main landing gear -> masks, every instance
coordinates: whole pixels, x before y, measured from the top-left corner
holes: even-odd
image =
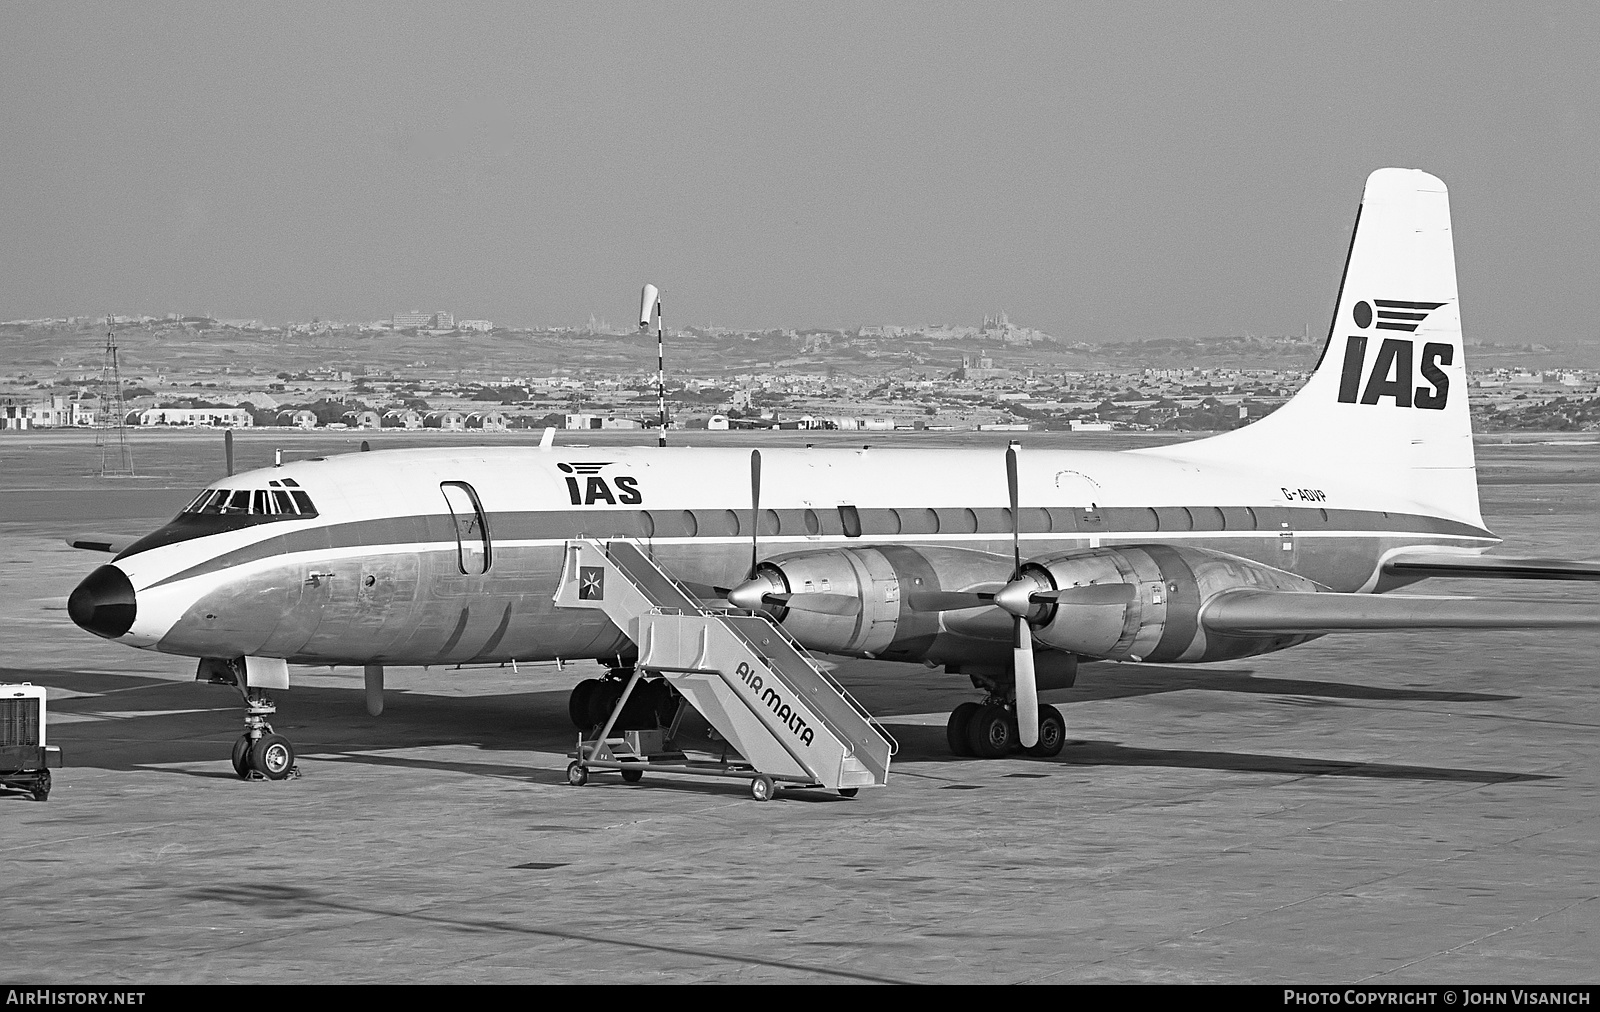
[[[1035,758],[1051,758],[1060,754],[1066,742],[1066,722],[1060,711],[1049,705],[1040,705],[1038,741],[1034,746],[1025,749],[1020,743],[1014,701],[991,695],[982,703],[964,702],[953,710],[947,723],[947,742],[953,754],[958,756],[994,759],[1016,752]]]
[[[294,748],[288,739],[275,733],[266,717],[276,712],[275,704],[263,689],[247,687],[247,681],[238,661],[214,661],[208,675],[210,683],[231,685],[238,690],[245,703],[247,731],[233,745],[231,760],[235,773],[243,780],[280,780],[300,777]]]
[[[575,727],[585,731],[598,730],[614,710],[634,670],[630,667],[610,669],[605,677],[585,679],[574,687],[569,697],[569,716]],[[670,725],[678,710],[680,698],[664,679],[650,679],[637,686],[614,727],[614,731],[633,730],[650,730]]]

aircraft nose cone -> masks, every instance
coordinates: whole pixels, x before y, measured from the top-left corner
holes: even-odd
[[[117,639],[131,628],[136,616],[136,600],[134,588],[125,573],[115,565],[103,565],[95,570],[73,591],[68,600],[68,613],[72,620],[81,628],[108,639]]]

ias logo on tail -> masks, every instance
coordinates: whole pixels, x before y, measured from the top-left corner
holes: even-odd
[[[1391,398],[1396,407],[1441,410],[1447,405],[1450,380],[1441,367],[1453,364],[1453,345],[1430,341],[1423,345],[1419,358],[1412,340],[1384,337],[1369,366],[1367,362],[1368,335],[1352,335],[1347,337],[1338,401],[1350,404],[1377,405],[1383,398]],[[1391,330],[1414,333],[1434,310],[1444,303],[1375,299],[1371,303],[1359,300],[1352,309],[1353,321],[1359,329]],[[1414,385],[1414,375],[1420,372],[1423,385]]]

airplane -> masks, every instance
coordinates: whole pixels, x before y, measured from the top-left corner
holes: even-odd
[[[288,688],[288,664],[363,666],[371,712],[381,712],[383,667],[598,659],[608,674],[578,682],[569,700],[575,725],[596,726],[613,710],[641,653],[606,613],[556,607],[573,539],[632,543],[708,607],[760,612],[809,651],[917,664],[967,678],[983,698],[955,706],[946,727],[950,750],[966,757],[1057,756],[1066,742],[1066,721],[1038,692],[1072,686],[1080,661],[1202,664],[1283,650],[1327,634],[1409,629],[1585,628],[1600,625],[1594,604],[1388,594],[1429,577],[1600,580],[1600,562],[1501,557],[1480,513],[1447,187],[1423,171],[1385,167],[1367,178],[1323,354],[1302,389],[1274,413],[1243,428],[1185,443],[1123,451],[860,448],[555,447],[549,437],[538,447],[381,450],[285,463],[220,479],[167,524],[125,547],[91,536],[76,543],[116,552],[70,594],[69,615],[85,631],[131,647],[199,658],[197,676],[235,685],[245,698],[247,730],[231,756],[238,775],[282,779],[294,770],[294,747],[264,720],[274,708],[263,690]],[[626,718],[653,727],[665,708]]]

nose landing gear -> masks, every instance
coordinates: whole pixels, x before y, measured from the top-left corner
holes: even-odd
[[[277,711],[275,704],[263,689],[249,687],[240,661],[236,659],[208,659],[202,662],[201,670],[212,684],[232,685],[245,701],[247,731],[232,745],[231,762],[235,773],[243,780],[279,780],[297,778],[301,775],[293,746],[286,738],[275,733],[266,718]]]

